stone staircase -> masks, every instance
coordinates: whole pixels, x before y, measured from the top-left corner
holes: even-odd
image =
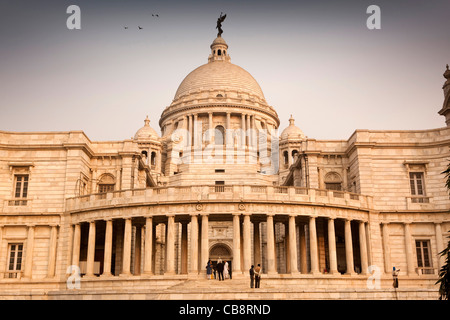
[[[182,283],[174,285],[167,290],[170,291],[174,291],[182,293],[189,292],[207,293],[212,292],[243,292],[256,290],[251,288],[250,287],[250,279],[227,279],[223,281],[220,281],[216,279],[209,280],[207,279],[196,279],[194,280],[187,280]],[[267,285],[263,286],[266,290],[273,287]]]

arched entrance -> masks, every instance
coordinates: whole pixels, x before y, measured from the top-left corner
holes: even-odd
[[[232,250],[227,244],[223,243],[217,243],[211,246],[209,253],[209,257],[213,264],[214,269],[215,268],[219,259],[221,259],[224,263],[228,261],[230,273],[231,275],[232,265]]]

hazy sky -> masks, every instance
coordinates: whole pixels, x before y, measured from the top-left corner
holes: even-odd
[[[189,72],[207,62],[211,43],[216,35],[216,21],[221,12],[227,13],[222,36],[228,43],[231,62],[249,71],[261,86],[267,101],[278,113],[283,130],[291,113],[307,137],[319,139],[348,139],[356,129],[392,130],[427,129],[445,126],[444,118],[436,113],[442,108],[445,64],[450,63],[450,1],[434,0],[420,1],[406,0],[252,1],[232,0],[182,1],[92,0],[88,1],[42,0],[36,1],[0,0],[0,131],[58,131],[83,130],[91,140],[121,140],[131,138],[144,123],[147,114],[151,120],[151,126],[159,132],[158,121],[164,108],[169,106],[180,83]],[[381,30],[370,30],[366,27],[367,7],[373,3],[381,8]],[[68,30],[66,9],[71,3],[81,7],[81,30]]]

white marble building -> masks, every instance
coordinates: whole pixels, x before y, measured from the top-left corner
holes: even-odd
[[[185,298],[208,299],[208,288],[202,287],[207,259],[229,261],[235,287],[222,288],[224,298],[274,299],[317,298],[373,299],[384,298],[436,299],[437,295],[437,272],[444,261],[437,256],[446,244],[450,228],[450,200],[443,173],[450,158],[450,70],[445,71],[444,104],[439,113],[446,118],[447,127],[426,130],[392,131],[357,130],[346,140],[318,140],[306,137],[291,116],[289,127],[282,129],[275,108],[268,104],[258,83],[247,71],[232,63],[225,40],[219,37],[212,42],[207,63],[192,71],[180,84],[171,103],[163,112],[159,120],[162,137],[153,129],[148,118],[132,139],[120,141],[92,141],[81,131],[57,132],[0,132],[0,298],[119,298]],[[265,287],[256,293],[242,286],[240,281],[246,281],[250,265],[262,264]],[[392,267],[399,269],[400,288],[392,289]],[[74,279],[80,286],[74,289],[67,284]],[[81,273],[81,280],[76,277],[77,266]],[[369,285],[368,279],[374,279],[375,286]]]

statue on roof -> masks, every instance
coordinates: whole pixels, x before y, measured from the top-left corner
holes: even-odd
[[[225,15],[221,15],[224,13],[221,12],[220,16],[217,21],[217,24],[216,29],[218,29],[218,32],[217,37],[221,37],[221,35],[223,32],[222,28],[220,27],[222,27],[222,23],[225,19],[226,17],[226,13]]]

